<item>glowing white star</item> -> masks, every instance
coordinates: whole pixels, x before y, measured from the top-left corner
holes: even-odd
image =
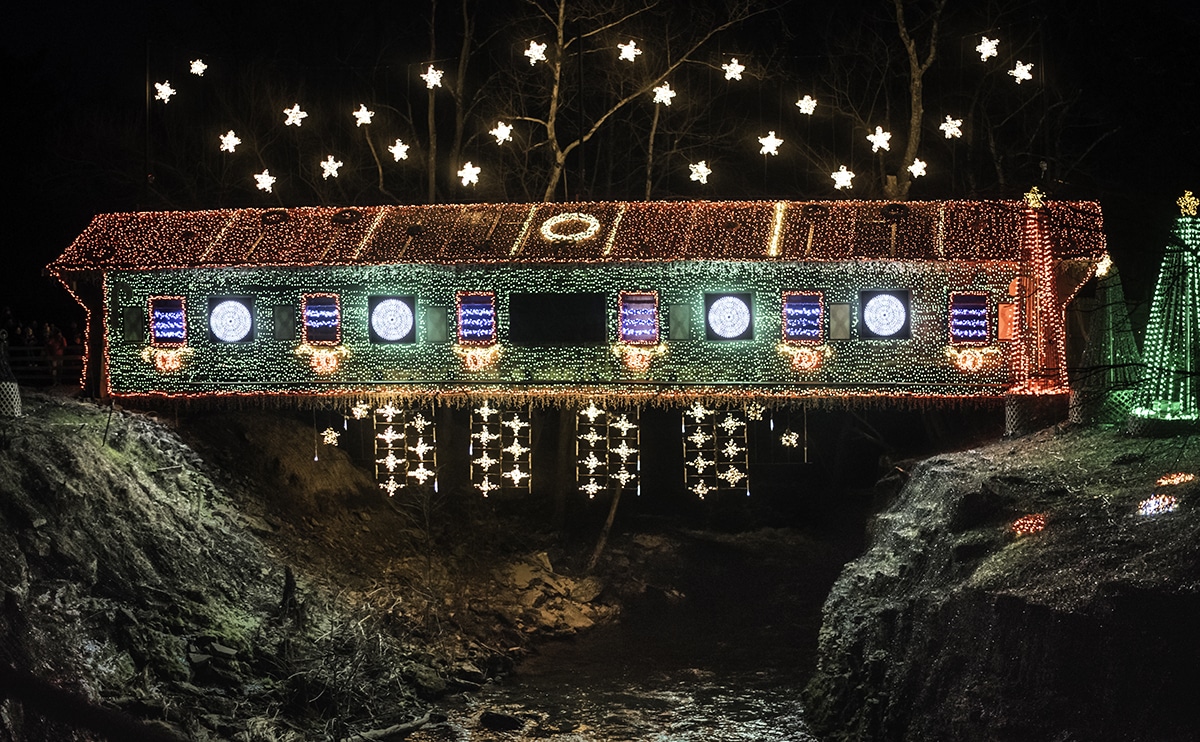
[[[919,159],[914,159],[913,163],[907,168],[914,178],[926,175],[926,169],[927,163]]]
[[[478,176],[481,171],[480,167],[474,166],[469,160],[456,174],[461,180],[463,186],[478,183]]]
[[[356,126],[360,127],[365,124],[367,125],[371,124],[372,119],[376,112],[368,110],[364,104],[360,104],[360,108],[352,112],[352,114],[356,120]]]
[[[699,182],[703,184],[707,184],[707,178],[712,172],[704,159],[699,162],[694,164],[689,164],[690,173],[690,180]]]
[[[254,175],[256,186],[258,189],[269,193],[272,192],[273,186],[277,179],[269,174],[269,169],[265,169],[261,173]]]
[[[964,121],[960,119],[954,119],[947,114],[944,121],[938,128],[945,133],[945,138],[960,138],[962,135],[961,127]]]
[[[769,154],[774,156],[778,156],[778,148],[784,141],[776,137],[774,130],[771,130],[766,137],[758,137],[758,141],[761,145],[760,154],[766,155]]]
[[[1017,59],[1014,69],[1006,73],[1015,78],[1017,85],[1026,80],[1031,80],[1032,78],[1030,71],[1034,65],[1031,63],[1023,63]]]
[[[872,144],[872,152],[876,152],[881,148],[890,152],[890,143],[891,133],[883,131],[881,126],[877,126],[874,133],[867,136],[867,138]]]
[[[974,49],[981,54],[981,61],[987,61],[990,57],[994,57],[998,55],[997,47],[999,42],[998,39],[993,39],[983,36],[980,44]]]
[[[156,82],[154,84],[156,91],[155,99],[163,101],[165,103],[169,102],[170,97],[177,92],[173,89],[168,80],[161,83]]]
[[[225,134],[219,137],[221,143],[220,147],[220,151],[224,151],[232,153],[235,151],[236,146],[242,142],[232,129]]]
[[[730,62],[721,66],[725,73],[725,80],[741,80],[742,78],[741,74],[745,69],[744,65],[741,65],[736,58],[731,58]]]
[[[845,165],[841,165],[838,170],[830,175],[835,183],[835,189],[841,190],[844,189],[853,189],[852,180],[855,175],[852,171],[848,171]]]
[[[189,70],[191,74],[198,76],[203,76],[207,66],[202,59],[191,60]]]
[[[420,76],[425,82],[428,89],[432,89],[436,87],[442,87],[441,81],[444,71],[436,69],[433,65],[429,65],[427,71]]]
[[[341,433],[331,427],[327,427],[322,433],[322,442],[326,445],[337,446],[339,437],[340,437]]]
[[[366,402],[360,401],[353,406],[352,410],[352,414],[355,419],[363,419],[370,413],[370,407]]]
[[[330,177],[338,177],[338,169],[345,163],[334,159],[334,155],[330,154],[327,159],[319,163],[323,171],[322,178],[327,179]]]
[[[654,95],[653,102],[657,104],[661,103],[670,106],[673,98],[678,94],[671,89],[668,82],[664,82],[658,87],[653,88]]]
[[[638,49],[635,41],[631,40],[625,44],[617,44],[619,51],[620,49],[619,60],[634,62],[637,56],[643,54],[642,50]]]
[[[807,93],[805,96],[797,101],[795,105],[799,108],[802,113],[811,116],[814,112],[818,102]]]
[[[285,125],[293,125],[299,127],[302,125],[302,120],[308,116],[307,112],[302,111],[297,102],[291,109],[283,109],[286,116],[285,121]]]
[[[399,161],[403,159],[407,159],[409,146],[403,143],[401,139],[397,139],[392,146],[388,147],[388,151],[393,155],[395,161]]]
[[[513,127],[508,123],[498,121],[495,128],[494,128],[488,132],[496,138],[498,145],[502,144],[507,141],[511,141],[511,134]]]
[[[537,61],[546,61],[545,51],[548,44],[529,41],[529,47],[525,50],[524,54],[529,60],[531,66],[536,65]]]

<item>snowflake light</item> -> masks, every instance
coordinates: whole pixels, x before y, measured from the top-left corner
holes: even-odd
[[[726,433],[728,435],[733,435],[737,430],[739,428],[744,426],[745,422],[737,419],[731,414],[727,414],[727,416],[719,425]]]
[[[799,108],[802,113],[811,116],[815,111],[818,102],[807,93],[805,96],[797,101],[795,105]]]
[[[590,445],[594,445],[601,440],[605,440],[605,436],[601,435],[592,429],[589,429],[587,433],[579,436],[578,438],[585,441]]]
[[[595,406],[594,401],[589,401],[588,407],[581,410],[580,415],[588,417],[589,423],[594,423],[597,417],[604,414],[604,410]]]
[[[699,481],[689,489],[700,499],[704,499],[706,494],[713,490],[703,481]]]
[[[474,412],[482,418],[485,421],[489,420],[490,416],[494,414],[498,414],[499,410],[490,407],[489,402],[485,400],[480,407],[474,408]]]
[[[376,413],[388,422],[392,422],[395,417],[400,414],[402,410],[389,401],[383,407],[376,409]]]
[[[588,470],[589,475],[593,474],[597,468],[603,466],[604,462],[598,458],[596,456],[594,452],[589,452],[588,456],[580,461],[580,464]]]
[[[730,439],[722,450],[722,452],[726,457],[731,459],[736,457],[740,453],[746,451],[746,448],[738,445],[735,441],[731,440]]]
[[[481,171],[479,167],[475,166],[469,161],[464,164],[463,168],[458,171],[457,175],[461,180],[462,186],[470,185],[478,183],[478,176]]]
[[[653,88],[654,97],[653,102],[657,104],[661,103],[665,105],[670,106],[673,98],[678,94],[671,89],[668,82],[663,82],[660,86]]]
[[[961,127],[964,122],[960,119],[954,119],[947,114],[944,121],[938,128],[945,133],[945,139],[960,138],[962,135]]]
[[[486,425],[481,427],[480,432],[471,434],[471,437],[478,439],[481,445],[486,446],[491,440],[499,440],[500,434],[491,433]]]
[[[436,69],[433,65],[429,65],[427,71],[419,76],[425,81],[427,88],[431,90],[436,87],[442,87],[441,81],[445,71]]]
[[[735,467],[730,466],[727,470],[718,474],[718,478],[728,482],[729,486],[733,487],[737,485],[741,480],[746,478],[746,474],[745,474]]]
[[[514,457],[520,457],[531,450],[530,448],[522,445],[518,442],[515,441],[501,450],[512,455]]]
[[[702,422],[706,416],[713,414],[713,410],[706,409],[700,402],[696,402],[684,413],[693,418],[697,424],[698,423]]]
[[[539,43],[535,41],[529,41],[529,47],[524,51],[524,55],[528,58],[531,66],[535,66],[537,62],[546,60],[545,52],[547,47],[547,43]]]
[[[621,486],[622,487],[626,487],[630,481],[636,479],[636,475],[628,471],[626,468],[623,467],[615,473],[610,475],[611,478],[617,479]]]
[[[170,97],[177,92],[173,89],[168,80],[161,83],[156,82],[154,84],[156,91],[155,99],[163,101],[165,103],[169,102]]]
[[[1178,509],[1178,498],[1172,495],[1166,495],[1158,494],[1139,502],[1138,513],[1141,516],[1154,516],[1173,512]]]
[[[496,127],[489,131],[489,133],[496,138],[498,146],[499,145],[511,140],[511,133],[513,129],[511,125],[504,122],[497,122]]]
[[[636,60],[636,57],[642,54],[642,50],[638,49],[635,41],[631,40],[627,43],[617,45],[620,51],[619,58],[621,60],[632,62]]]
[[[285,125],[293,125],[298,127],[302,126],[302,120],[309,115],[301,109],[298,103],[288,109],[284,109],[285,117]]]
[[[232,129],[225,134],[219,137],[221,144],[219,150],[233,153],[237,145],[238,145],[242,142]]]
[[[867,138],[872,144],[872,153],[876,152],[881,148],[886,151],[890,151],[890,143],[891,133],[883,131],[881,126],[877,126],[874,133],[867,136]]]
[[[1190,190],[1185,190],[1184,195],[1178,199],[1176,203],[1180,208],[1181,212],[1181,216],[1197,216],[1197,208],[1200,207],[1200,199],[1197,199]]]
[[[325,445],[338,446],[338,440],[341,434],[340,432],[331,427],[327,427],[322,433],[322,441]]]
[[[436,448],[432,445],[425,443],[422,436],[418,436],[418,440],[416,446],[410,446],[407,450],[414,452],[419,459],[424,459],[427,453]]]
[[[352,112],[352,114],[355,118],[356,122],[356,127],[360,127],[365,124],[367,125],[371,124],[372,119],[376,112],[368,110],[364,104],[360,104],[360,108]]]
[[[494,459],[486,451],[478,458],[473,460],[472,462],[481,468],[485,470],[489,469],[496,464],[501,463],[500,459]]]
[[[380,488],[387,492],[389,497],[394,496],[395,492],[402,487],[395,479],[394,476],[390,476],[386,482],[378,484]]]
[[[741,80],[742,78],[741,74],[745,69],[744,65],[741,65],[736,58],[731,58],[730,62],[721,66],[725,73],[725,80]]]
[[[401,139],[397,139],[392,146],[388,147],[388,151],[393,155],[395,161],[399,161],[403,159],[407,159],[409,146],[403,143]]]
[[[512,419],[503,422],[502,425],[511,429],[514,435],[518,434],[524,427],[529,427],[529,423],[520,419],[520,418],[514,416]]]
[[[708,441],[714,437],[702,431],[702,429],[698,428],[686,438],[697,447],[703,446]]]
[[[325,160],[319,163],[323,171],[322,176],[324,180],[330,177],[338,177],[338,169],[345,163],[335,159],[331,153]]]
[[[388,447],[392,447],[395,441],[403,438],[403,433],[395,430],[395,427],[389,425],[383,432],[376,435],[376,438],[383,440],[387,445]]]
[[[377,459],[376,463],[382,464],[388,472],[394,472],[399,465],[403,463],[403,459],[396,457],[394,451],[388,450],[386,458],[381,459]]]
[[[708,466],[716,466],[716,461],[713,459],[705,459],[702,455],[698,453],[695,458],[686,462],[690,466],[696,469],[699,474],[703,474]]]
[[[418,483],[423,485],[428,479],[436,476],[435,472],[426,468],[424,462],[420,462],[417,468],[410,470],[407,475],[416,479]]]
[[[434,424],[425,418],[422,414],[419,413],[411,418],[407,425],[412,427],[419,432],[423,433],[427,427],[428,427]]]
[[[744,413],[748,419],[761,420],[763,415],[766,411],[766,407],[759,403],[755,402],[752,402],[744,406]]]
[[[484,497],[488,496],[489,492],[501,489],[501,486],[495,483],[491,482],[489,477],[485,476],[482,481],[476,484],[475,487],[480,490]]]
[[[604,487],[598,484],[595,478],[591,477],[587,483],[579,487],[580,490],[588,494],[590,498],[594,498],[597,493],[603,491]]]
[[[510,471],[504,472],[501,476],[511,479],[514,486],[520,486],[522,480],[530,477],[530,475],[519,468],[519,465],[514,465]]]
[[[191,74],[198,76],[203,76],[207,66],[202,59],[191,60],[189,70]]]
[[[707,177],[711,174],[711,170],[707,165],[705,159],[695,164],[689,164],[690,176],[690,180],[699,182],[703,184],[707,184]]]
[[[1017,536],[1034,534],[1044,530],[1046,523],[1046,518],[1044,514],[1039,513],[1021,516],[1011,524],[1011,529]]]
[[[771,130],[766,137],[758,137],[758,141],[761,146],[759,154],[777,156],[779,147],[784,141],[776,137],[774,130]]]
[[[1031,63],[1023,63],[1018,59],[1014,68],[1006,73],[1015,78],[1017,85],[1026,80],[1031,80],[1032,78],[1030,71],[1034,65]]]
[[[998,55],[997,47],[999,42],[998,39],[993,39],[983,36],[979,45],[975,49],[981,55],[981,61],[987,61],[990,57],[994,57]]]
[[[355,419],[364,419],[370,412],[370,406],[365,402],[358,402],[353,407],[351,411],[352,414]]]
[[[793,431],[787,431],[781,435],[780,442],[784,447],[795,448],[799,447],[800,438],[799,434]]]
[[[256,182],[256,187],[260,190],[270,193],[273,189],[273,185],[277,179],[269,174],[269,169],[265,169],[260,173],[253,176]]]
[[[920,177],[926,175],[926,171],[927,163],[919,159],[914,159],[913,163],[907,168],[913,178]]]
[[[622,414],[615,422],[610,423],[611,427],[620,430],[622,435],[628,435],[629,431],[637,428],[637,425],[631,422],[626,415]]]
[[[835,184],[835,189],[841,190],[844,189],[852,189],[852,179],[856,176],[853,172],[847,170],[846,166],[842,165],[839,170],[831,174]]]

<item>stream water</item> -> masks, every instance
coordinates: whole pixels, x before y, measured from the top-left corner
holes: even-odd
[[[796,558],[750,552],[735,545],[709,543],[691,546],[681,599],[669,599],[659,592],[628,605],[619,624],[590,631],[575,639],[545,645],[504,682],[491,684],[449,710],[450,720],[411,738],[425,742],[481,742],[493,740],[549,740],[563,742],[655,741],[659,742],[816,741],[806,728],[800,694],[812,669],[821,604],[836,570],[834,565],[797,562]],[[493,731],[479,721],[489,711],[521,721],[520,729]]]

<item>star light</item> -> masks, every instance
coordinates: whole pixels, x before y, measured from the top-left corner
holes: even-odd
[[[761,145],[760,154],[778,156],[778,148],[784,141],[776,137],[774,130],[770,130],[766,137],[758,137],[758,141]]]
[[[891,133],[883,131],[881,126],[877,126],[875,130],[874,134],[870,134],[866,137],[872,144],[872,153],[876,152],[881,148],[890,152],[890,143]]]
[[[171,87],[169,80],[161,83],[156,82],[154,84],[156,91],[155,99],[165,102],[163,103],[168,103],[171,96],[177,92]]]
[[[1045,206],[1045,196],[1036,185],[1030,191],[1024,194],[1023,198],[1025,202],[1030,209],[1037,209]]]
[[[620,49],[619,59],[631,62],[635,61],[636,57],[642,54],[642,50],[638,49],[634,40],[630,40],[627,44],[617,44],[619,51]]]
[[[431,63],[426,72],[419,76],[425,81],[427,88],[431,90],[436,87],[442,87],[441,81],[445,71],[436,69]]]
[[[319,163],[323,171],[322,178],[327,179],[330,177],[338,177],[338,169],[345,163],[334,159],[334,155],[330,154],[327,159]]]
[[[711,174],[711,170],[707,165],[705,159],[695,164],[689,164],[690,173],[690,180],[699,182],[703,184],[707,184],[707,177]]]
[[[721,66],[725,73],[725,80],[741,80],[742,78],[741,74],[745,69],[744,65],[741,65],[736,58],[731,58],[730,63],[722,65]]]
[[[657,104],[661,103],[670,106],[673,98],[678,94],[671,89],[669,83],[664,81],[659,87],[653,88],[654,95],[653,102]]]
[[[468,160],[462,168],[457,172],[457,176],[460,178],[463,186],[474,184],[478,184],[478,176],[481,171],[479,167],[475,166]]]
[[[688,465],[691,466],[697,470],[697,473],[702,475],[707,467],[716,465],[716,461],[713,459],[705,459],[699,452],[694,459],[684,462]]]
[[[219,137],[221,144],[219,150],[233,153],[237,145],[241,144],[241,140],[232,129],[225,134]]]
[[[927,163],[919,159],[914,159],[913,163],[907,168],[914,178],[926,175],[926,169]]]
[[[980,44],[974,49],[981,54],[981,61],[987,61],[990,57],[994,57],[998,55],[997,47],[999,42],[999,39],[993,39],[983,36]]]
[[[302,120],[309,115],[300,109],[299,104],[295,103],[290,109],[283,109],[286,116],[285,121],[285,125],[293,125],[298,127],[302,126]]]
[[[1006,73],[1015,78],[1015,82],[1019,85],[1023,81],[1032,79],[1030,71],[1034,65],[1030,63],[1025,64],[1017,60],[1014,69]]]
[[[596,494],[604,489],[604,487],[598,484],[593,476],[586,484],[580,486],[579,489],[589,495],[589,498],[594,498]]]
[[[488,132],[496,138],[498,145],[502,144],[507,141],[511,141],[511,134],[513,127],[508,123],[498,121],[495,128],[494,128]]]
[[[546,43],[539,43],[535,41],[529,41],[529,47],[524,51],[524,55],[528,58],[531,66],[535,66],[537,62],[546,60],[545,51],[547,47]]]
[[[322,442],[326,445],[337,446],[339,437],[340,437],[341,433],[331,427],[327,427],[322,433]]]
[[[847,170],[846,166],[842,165],[839,170],[831,174],[831,176],[835,183],[835,189],[841,190],[844,189],[852,189],[852,179],[856,176],[853,172]]]
[[[811,116],[814,112],[818,102],[807,93],[805,96],[797,101],[795,105],[799,108],[802,113]]]
[[[190,62],[190,73],[202,77],[208,66],[204,63],[202,59],[195,59]]]
[[[356,120],[356,127],[360,127],[365,124],[367,125],[371,124],[375,112],[368,110],[364,104],[360,104],[360,108],[352,112],[352,114]]]
[[[1176,201],[1181,211],[1181,216],[1197,216],[1197,208],[1200,207],[1200,199],[1197,199],[1190,190],[1185,190],[1185,194]]]
[[[403,159],[407,159],[409,146],[403,143],[401,139],[397,139],[392,146],[388,147],[388,151],[393,155],[395,161],[399,161]]]
[[[765,406],[756,402],[752,402],[745,405],[744,409],[744,413],[748,419],[761,420],[766,410]]]
[[[964,120],[958,119],[954,119],[947,114],[944,121],[938,128],[945,133],[945,139],[960,138],[962,135],[961,127]]]
[[[699,481],[689,489],[700,499],[704,499],[706,494],[713,490],[703,481]]]
[[[261,173],[254,175],[256,186],[258,189],[269,193],[272,192],[273,186],[277,179],[269,174],[269,169],[265,169]]]
[[[360,401],[354,405],[351,411],[352,414],[355,419],[363,419],[370,413],[370,407],[367,402]]]

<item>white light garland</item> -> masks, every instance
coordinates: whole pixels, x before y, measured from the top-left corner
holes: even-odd
[[[634,62],[637,56],[643,54],[642,50],[638,49],[635,41],[631,40],[627,44],[617,44],[619,51],[619,60]]]
[[[814,114],[817,103],[816,99],[807,94],[804,97],[798,100],[795,105],[799,108],[802,113],[810,116]]]
[[[866,137],[872,144],[872,153],[877,152],[880,148],[886,151],[890,151],[890,143],[891,133],[883,131],[881,126],[877,126],[874,133],[870,134]]]
[[[927,163],[919,159],[914,159],[913,163],[907,168],[913,178],[920,177],[926,175],[926,171]]]
[[[393,155],[394,161],[398,161],[408,158],[409,145],[404,144],[401,139],[397,139],[392,146],[388,147],[388,151]]]
[[[839,170],[831,174],[835,184],[835,189],[840,190],[853,188],[852,179],[856,176],[853,172],[847,170],[846,166],[842,165]]]
[[[284,109],[285,117],[285,125],[293,125],[298,127],[302,126],[302,120],[309,115],[301,109],[298,102],[288,109]]]
[[[535,66],[537,62],[546,60],[545,52],[547,48],[547,43],[540,43],[530,40],[528,48],[524,51],[524,55],[529,59],[530,66]]]
[[[769,154],[773,156],[777,156],[779,147],[784,141],[776,137],[774,130],[769,130],[767,137],[758,137],[758,141],[761,146],[759,153],[765,155]]]
[[[731,58],[730,62],[721,66],[725,73],[725,80],[741,80],[742,76],[741,73],[745,70],[745,66],[740,64],[737,58]]]
[[[463,186],[478,184],[478,177],[481,171],[479,167],[475,166],[468,160],[456,174],[461,180]]]
[[[670,107],[673,98],[678,94],[670,88],[669,83],[664,81],[660,86],[653,88],[654,97],[652,101],[656,104],[663,104]]]
[[[975,49],[981,55],[981,61],[987,61],[990,57],[994,57],[998,55],[997,47],[999,42],[999,39],[993,39],[983,36],[979,45]]]
[[[323,171],[322,175],[323,179],[327,179],[331,176],[335,178],[338,177],[338,169],[344,165],[343,161],[335,160],[333,155],[329,154],[325,160],[319,163]]]
[[[436,87],[442,87],[441,81],[445,71],[437,69],[430,63],[426,72],[419,76],[425,81],[427,88],[431,90]]]
[[[1031,80],[1032,76],[1030,72],[1033,67],[1033,63],[1023,63],[1017,59],[1014,69],[1006,73],[1013,77],[1018,85],[1022,82],[1027,80]]]
[[[360,104],[360,108],[352,112],[352,114],[356,121],[356,127],[360,127],[363,125],[370,125],[375,112],[368,110],[364,104]]]
[[[177,92],[171,87],[169,80],[161,83],[156,82],[154,84],[156,91],[155,99],[168,103],[170,98]]]
[[[690,176],[690,180],[699,182],[703,184],[707,184],[707,178],[712,172],[704,159],[699,162],[694,164],[689,164]]]
[[[539,229],[543,238],[549,241],[562,242],[576,242],[589,239],[597,234],[601,226],[599,221],[594,215],[578,212],[569,212],[554,216],[544,221]],[[556,231],[559,226],[573,223],[582,223],[586,226],[581,230],[567,233]]]
[[[514,127],[507,123],[498,121],[495,127],[488,132],[495,137],[498,145],[511,140],[511,133]]]
[[[261,173],[255,174],[254,177],[258,189],[269,193],[273,191],[273,186],[277,179],[273,176],[271,176],[268,169],[264,169]]]
[[[963,119],[955,119],[947,114],[944,121],[938,128],[944,133],[946,139],[956,138],[960,138],[962,135],[961,127],[963,123]]]
[[[241,140],[232,129],[225,134],[219,137],[221,144],[219,150],[233,153],[237,145],[241,144]]]
[[[189,70],[191,74],[202,77],[208,66],[204,63],[202,59],[195,59],[190,62]]]

